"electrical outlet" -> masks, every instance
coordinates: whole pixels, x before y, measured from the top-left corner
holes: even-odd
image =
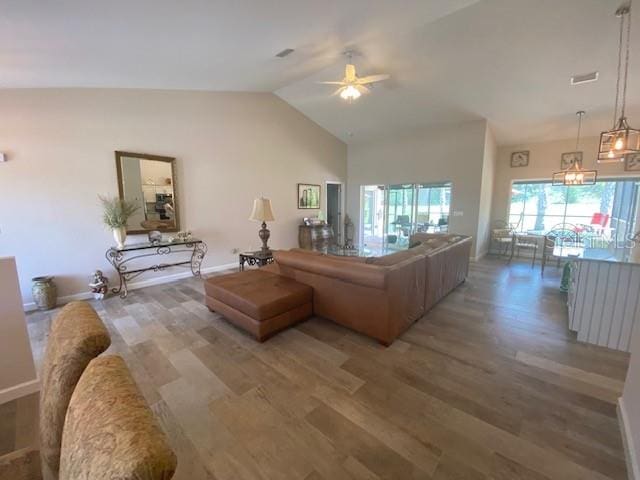
[[[454,217],[458,217],[463,216],[463,211],[462,211],[456,210],[458,211],[454,211],[453,214]]]

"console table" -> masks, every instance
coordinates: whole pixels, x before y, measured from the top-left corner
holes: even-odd
[[[119,286],[112,289],[113,293],[120,294],[120,298],[125,298],[129,292],[127,283],[145,272],[152,271],[157,272],[173,267],[189,267],[194,276],[200,276],[200,268],[208,247],[202,240],[192,238],[184,241],[174,241],[148,242],[126,245],[122,248],[112,247],[107,250],[105,255],[107,260],[115,269],[119,277]],[[141,265],[137,268],[130,269],[133,261],[156,256],[163,257],[186,252],[190,255],[188,260],[160,263],[145,266]]]

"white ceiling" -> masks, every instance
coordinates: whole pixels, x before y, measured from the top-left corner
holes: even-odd
[[[412,30],[473,2],[474,0],[330,0],[319,1],[299,0],[55,0],[0,0],[0,87],[103,87],[189,89],[228,91],[273,91],[311,74],[334,63],[347,42],[365,43],[373,33],[393,37],[396,28]],[[295,56],[286,60],[275,58],[275,54],[288,47],[296,48]]]
[[[363,75],[380,71],[392,73],[392,81],[382,84],[367,97],[350,105],[337,98],[326,98],[331,89],[314,81],[340,76],[341,64],[278,90],[277,94],[331,132],[352,143],[368,140],[372,137],[441,124],[488,119],[500,144],[507,144],[575,137],[577,125],[575,111],[586,109],[584,133],[596,135],[612,123],[618,36],[618,21],[613,14],[620,0],[483,0],[428,25],[396,33],[393,37],[375,37],[361,47],[364,56],[356,65]],[[637,53],[640,42],[640,1],[634,14],[635,25],[628,101],[636,107],[640,107],[640,58]],[[600,70],[599,82],[573,87],[569,85],[570,76]],[[640,108],[632,108],[629,121],[640,127]]]
[[[572,137],[575,133],[575,110],[587,109],[585,133],[594,134],[610,126],[615,83],[617,21],[612,14],[621,0],[326,0],[322,2],[297,0],[161,0],[111,1],[63,0],[52,2],[37,0],[0,0],[0,87],[109,87],[252,91],[272,91],[325,128],[350,144],[401,131],[487,118],[501,144]],[[350,105],[331,95],[332,88],[316,81],[342,78],[345,61],[339,53],[352,47],[362,54],[354,59],[360,75],[390,72],[392,79],[376,86],[371,94]],[[640,125],[640,57],[633,50],[629,94],[631,124]],[[570,88],[569,76],[599,69],[601,76],[597,83]],[[636,3],[633,47],[640,47],[640,2]],[[297,50],[285,59],[274,58],[275,53],[289,47]]]

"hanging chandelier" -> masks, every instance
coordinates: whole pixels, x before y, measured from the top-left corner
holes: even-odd
[[[581,166],[582,157],[582,153],[579,149],[582,120],[585,113],[584,111],[579,111],[575,114],[579,117],[578,124],[578,130],[576,144],[576,150],[573,154],[573,162],[567,169],[553,174],[552,179],[552,186],[567,186],[590,185],[595,185],[597,178],[597,170],[583,170]]]
[[[613,128],[601,133],[597,163],[610,163],[623,161],[626,155],[640,152],[640,130],[633,129],[629,126],[625,115],[630,46],[631,24],[631,1],[620,6],[616,11],[616,15],[620,20],[620,27],[618,57],[618,65],[616,89],[616,97],[614,107],[614,119]],[[620,109],[620,115],[618,118],[618,109]],[[625,49],[623,57],[623,44]]]

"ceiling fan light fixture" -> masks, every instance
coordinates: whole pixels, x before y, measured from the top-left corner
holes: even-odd
[[[356,100],[364,94],[370,93],[369,85],[386,80],[391,76],[388,74],[380,74],[370,75],[363,77],[358,77],[355,66],[352,62],[352,58],[353,52],[348,51],[344,53],[348,58],[348,62],[345,67],[345,73],[342,80],[330,81],[322,81],[318,83],[340,86],[334,93],[350,103]]]
[[[360,91],[353,85],[347,85],[340,93],[340,97],[345,100],[350,101],[352,101],[358,99],[361,95]]]

